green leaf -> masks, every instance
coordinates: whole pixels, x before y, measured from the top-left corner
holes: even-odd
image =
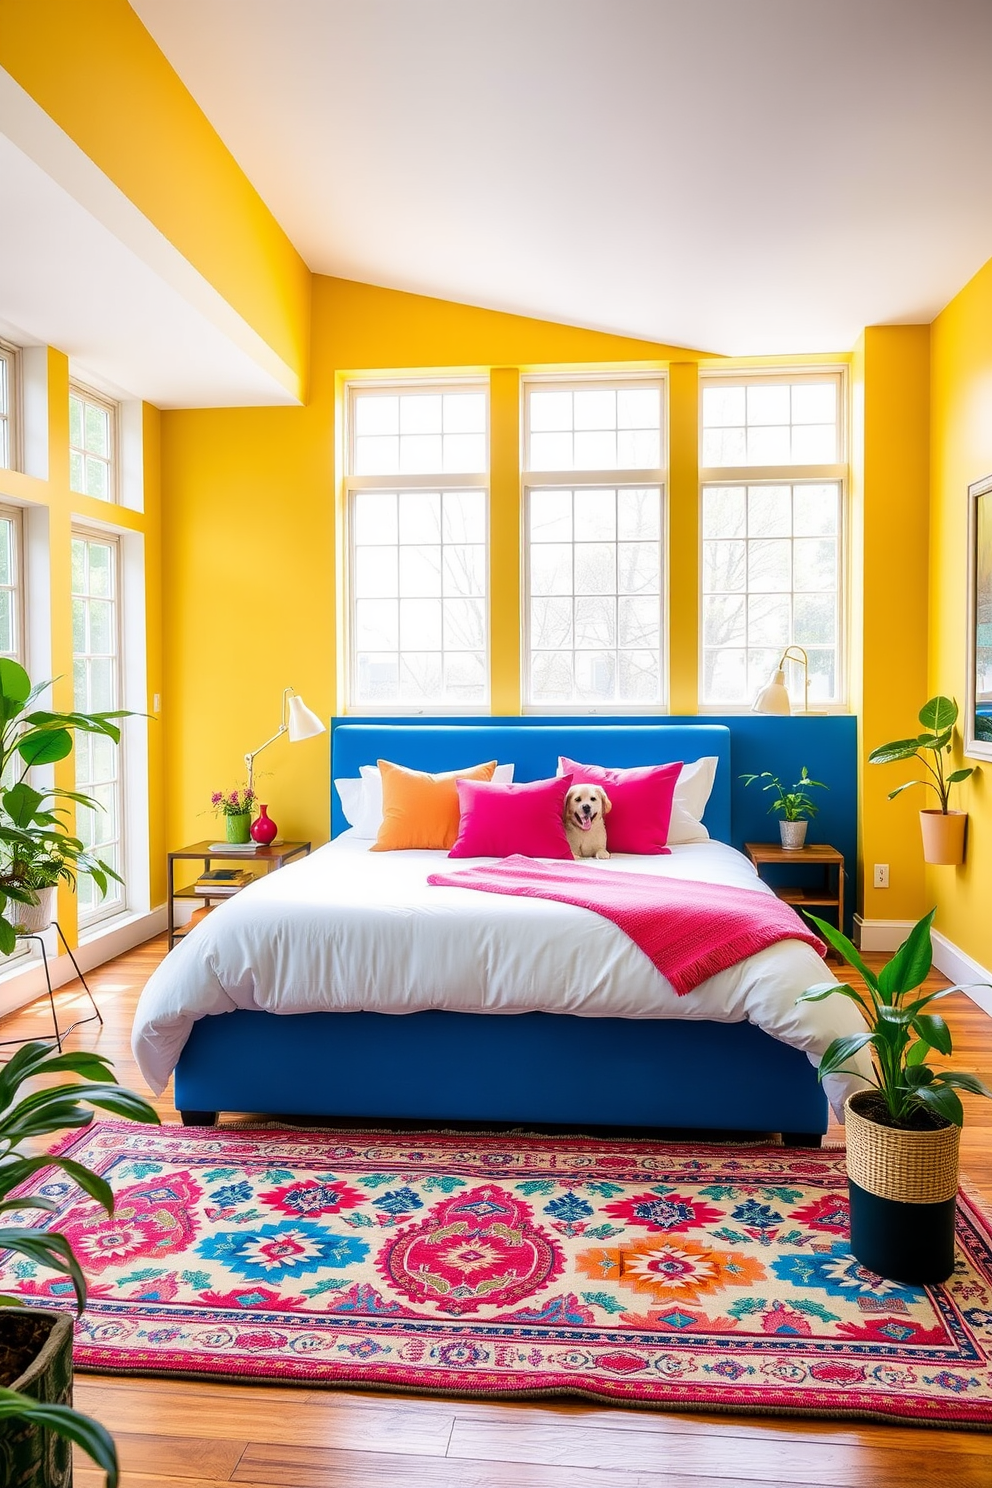
[[[935,1083],[921,1087],[913,1092],[914,1098],[957,1126],[963,1126],[964,1113],[959,1097],[945,1082],[935,1081]]]
[[[118,1488],[119,1472],[116,1448],[111,1436],[101,1424],[68,1406],[41,1402],[32,1397],[7,1388],[0,1388],[0,1419],[25,1419],[39,1427],[46,1428],[79,1446],[106,1475],[106,1488]]]
[[[880,746],[870,752],[868,762],[874,764],[884,764],[907,759],[916,755],[919,741],[915,738],[894,741],[888,744]]]
[[[919,720],[923,727],[937,733],[952,729],[958,718],[958,706],[953,699],[938,695],[925,703],[918,716]]]
[[[888,792],[887,799],[892,800],[907,789],[917,785],[920,785],[925,787],[930,786],[935,789],[932,782],[920,780],[913,780],[904,783]]]
[[[942,1071],[938,1078],[944,1083],[967,1092],[992,1098],[992,1091],[977,1077],[967,1072],[953,1071]]]
[[[851,1057],[873,1041],[873,1034],[863,1033],[839,1038],[831,1043],[822,1057],[819,1066],[818,1075],[821,1080],[828,1075],[837,1071]]]
[[[931,1051],[931,1047],[925,1039],[920,1039],[911,1046],[905,1057],[905,1064],[907,1068],[911,1068],[922,1063]]]
[[[11,954],[17,947],[17,937],[12,925],[6,918],[0,918],[0,953],[7,955]]]
[[[18,828],[25,828],[30,824],[44,798],[42,792],[35,790],[25,782],[21,781],[3,793],[3,806],[8,815]]]
[[[3,1248],[17,1251],[44,1266],[70,1277],[77,1295],[77,1311],[81,1313],[85,1305],[87,1291],[85,1277],[69,1243],[63,1235],[34,1229],[3,1227],[0,1231],[0,1244]]]
[[[3,658],[0,662],[0,709],[6,721],[17,716],[26,704],[31,693],[31,685],[27,672],[18,662]]]
[[[920,1038],[943,1055],[948,1056],[952,1051],[952,1040],[950,1031],[944,1019],[939,1014],[922,1014],[913,1018],[913,1028]]]
[[[24,735],[18,740],[17,749],[26,764],[32,766],[56,762],[68,756],[72,750],[72,735],[66,730],[32,732]]]
[[[108,1214],[112,1214],[114,1202],[112,1190],[104,1179],[73,1159],[52,1157],[47,1154],[36,1157],[19,1159],[0,1168],[0,1195],[8,1194],[37,1173],[53,1167],[62,1170],[76,1182],[86,1193],[103,1207]],[[14,1205],[19,1204],[21,1200],[13,1200]]]
[[[844,959],[860,973],[869,987],[875,992],[878,987],[878,982],[874,973],[868,968],[857,949],[849,939],[833,925],[805,910],[806,918],[814,924],[819,932],[831,947],[839,952]]]
[[[947,778],[947,785],[961,782],[971,776],[974,772],[974,767],[968,767],[953,771]]]
[[[935,1078],[933,1070],[927,1065],[915,1062],[912,1066],[908,1065],[904,1072],[906,1086],[915,1089],[931,1085]]]
[[[919,986],[930,972],[932,964],[931,926],[936,912],[936,907],[914,926],[907,938],[879,974],[878,981],[879,991],[887,1001],[912,990]]]

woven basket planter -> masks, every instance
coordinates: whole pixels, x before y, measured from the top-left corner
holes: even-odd
[[[70,1313],[28,1308],[1,1308],[0,1313],[0,1383],[46,1403],[72,1405],[72,1359],[73,1325]],[[12,1418],[0,1421],[0,1483],[25,1488],[71,1488],[72,1478],[71,1446],[66,1439],[25,1420]]]
[[[851,1205],[851,1246],[853,1254],[866,1268],[887,1279],[915,1285],[934,1284],[946,1280],[954,1266],[954,1225],[957,1193],[960,1128],[951,1123],[931,1130],[913,1131],[887,1127],[865,1113],[878,1098],[874,1091],[861,1091],[849,1097],[845,1106],[848,1175]]]

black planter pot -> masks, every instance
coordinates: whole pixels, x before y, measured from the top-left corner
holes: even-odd
[[[929,1129],[913,1130],[893,1127],[883,1120],[884,1110],[875,1091],[860,1091],[846,1101],[847,1167],[849,1186],[852,1254],[865,1268],[886,1279],[909,1285],[934,1285],[947,1281],[954,1268],[956,1206],[960,1128],[946,1122]]]
[[[0,1383],[46,1403],[71,1405],[73,1324],[71,1314],[38,1309],[1,1307],[0,1312]],[[72,1448],[68,1441],[23,1419],[0,1420],[0,1482],[7,1488],[72,1488]]]
[[[954,1270],[956,1197],[936,1203],[907,1203],[873,1195],[849,1178],[851,1250],[858,1261],[869,1270],[887,1279],[914,1286],[933,1285],[946,1281]]]

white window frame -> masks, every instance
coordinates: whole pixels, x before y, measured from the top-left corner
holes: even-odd
[[[0,362],[3,366],[6,381],[7,397],[6,413],[0,409],[0,423],[4,426],[7,448],[7,459],[5,463],[0,460],[0,469],[19,470],[21,454],[21,363],[20,348],[0,338]]]
[[[838,606],[837,659],[837,700],[829,702],[815,700],[810,709],[819,713],[842,714],[850,711],[848,646],[850,590],[849,527],[849,491],[850,487],[849,442],[850,423],[848,369],[842,365],[830,364],[815,367],[779,368],[768,372],[749,369],[701,371],[699,376],[698,427],[699,457],[699,529],[697,564],[700,573],[697,672],[699,683],[698,713],[734,715],[751,712],[753,698],[736,704],[703,701],[702,692],[705,674],[704,599],[702,589],[703,493],[706,486],[800,485],[804,483],[838,483],[840,491],[837,543],[837,598]],[[841,458],[835,463],[726,466],[703,466],[702,455],[704,438],[703,415],[703,389],[721,383],[736,386],[794,385],[802,382],[821,383],[828,379],[837,384],[837,453]]]
[[[669,411],[668,380],[665,372],[643,371],[623,374],[558,377],[543,374],[521,378],[522,467],[521,586],[521,712],[525,715],[552,716],[612,716],[666,714],[670,709],[669,660],[670,638],[669,607],[669,513],[668,490]],[[658,701],[643,703],[616,702],[540,704],[531,702],[531,601],[529,535],[530,502],[533,491],[577,490],[584,487],[617,489],[655,487],[659,489],[660,517],[659,672],[660,694]],[[530,391],[552,389],[563,392],[614,390],[620,386],[658,389],[661,401],[659,467],[650,469],[539,471],[530,469],[530,422],[527,405]]]
[[[346,456],[344,541],[346,554],[344,624],[346,666],[344,713],[365,716],[487,716],[491,710],[491,615],[492,599],[490,577],[490,407],[489,382],[484,377],[460,379],[411,378],[385,381],[357,379],[346,384],[345,413],[345,442]],[[356,493],[366,491],[390,493],[417,490],[457,491],[470,489],[483,491],[485,498],[485,622],[486,696],[481,702],[472,704],[416,703],[391,702],[369,703],[354,700],[357,661],[354,610],[356,598],[354,524],[354,502]],[[355,399],[363,394],[380,393],[387,396],[413,392],[437,394],[477,391],[485,394],[487,467],[483,472],[376,475],[355,475]]]
[[[110,879],[110,892],[119,893],[119,898],[100,898],[92,912],[79,911],[77,923],[80,932],[89,932],[103,922],[125,914],[129,911],[128,878],[127,868],[129,856],[127,765],[124,746],[124,730],[122,726],[120,742],[116,745],[118,766],[117,773],[118,871],[125,880],[121,885]],[[115,532],[74,522],[71,531],[71,540],[100,543],[111,548],[114,554],[115,688],[114,708],[124,708],[125,672],[123,611],[124,607],[123,582],[124,555],[120,536]],[[71,599],[77,597],[71,592]]]
[[[10,652],[0,652],[0,656],[15,660],[24,666],[26,653],[25,619],[26,613],[24,543],[22,512],[21,507],[0,502],[0,520],[9,520],[13,526],[12,548],[14,571],[14,582],[7,587],[14,593],[14,602],[12,607],[15,645]]]
[[[72,493],[108,506],[120,504],[120,476],[121,454],[120,443],[121,409],[118,403],[75,379],[70,379],[69,394],[82,398],[84,405],[84,441],[85,437],[85,407],[87,403],[97,406],[108,414],[110,422],[108,473],[108,496],[104,498],[94,496],[70,486]],[[102,458],[72,444],[70,431],[69,442],[69,454],[81,454],[85,458]]]

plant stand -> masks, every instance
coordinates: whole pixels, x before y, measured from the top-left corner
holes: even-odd
[[[63,1040],[78,1027],[91,1021],[97,1020],[102,1024],[103,1020],[99,1009],[69,945],[57,921],[52,919],[51,924],[55,929],[94,1010],[92,1014],[76,1020],[67,1028],[61,1029],[59,1025],[44,938],[41,933],[21,932],[17,938],[24,940],[29,939],[38,941],[40,947],[53,1023],[53,1037],[58,1050],[62,1052]],[[35,1036],[31,1036],[0,1041],[0,1046],[31,1041]]]

